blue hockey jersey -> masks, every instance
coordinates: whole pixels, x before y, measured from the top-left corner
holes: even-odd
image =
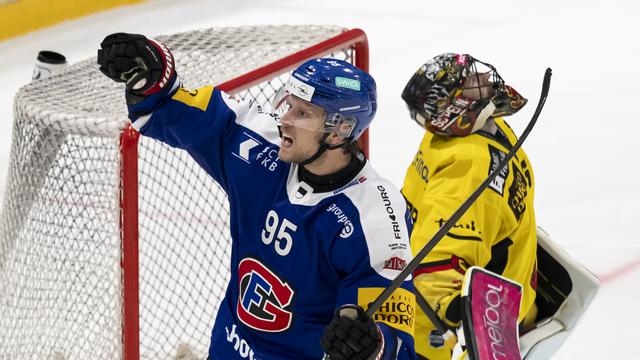
[[[367,162],[354,179],[340,189],[317,194],[311,186],[298,178],[299,165],[278,160],[280,138],[274,117],[250,102],[239,101],[212,86],[189,91],[176,85],[170,95],[150,98],[130,109],[132,124],[144,135],[185,150],[203,167],[228,194],[230,205],[230,229],[232,241],[230,280],[212,329],[209,358],[213,360],[256,359],[322,359],[323,353],[319,340],[338,307],[344,304],[357,304],[366,308],[405,266],[411,258],[408,218],[403,197],[393,185],[379,176]],[[407,279],[374,316],[385,340],[384,359],[415,359],[413,340],[415,301],[411,279]]]

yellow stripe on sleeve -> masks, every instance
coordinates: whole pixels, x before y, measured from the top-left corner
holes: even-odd
[[[213,91],[213,86],[207,86],[194,90],[188,90],[181,88],[175,93],[172,99],[183,103],[189,106],[198,108],[203,111],[206,111],[212,95]]]

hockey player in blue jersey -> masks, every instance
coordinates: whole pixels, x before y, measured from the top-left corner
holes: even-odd
[[[359,149],[356,141],[373,119],[376,109],[376,87],[371,76],[346,62],[330,59],[313,59],[298,67],[273,100],[274,113],[267,113],[251,102],[239,101],[210,85],[191,91],[184,89],[177,77],[171,52],[162,44],[141,35],[118,33],[105,37],[98,52],[99,69],[109,78],[126,84],[126,99],[132,124],[142,134],[187,151],[228,194],[230,206],[232,249],[230,266],[231,276],[213,325],[209,355],[210,360],[253,359],[320,359],[326,354],[331,360],[414,359],[413,338],[415,301],[411,279],[407,279],[371,318],[363,311],[410,261],[409,228],[404,199],[395,187],[376,173]]]

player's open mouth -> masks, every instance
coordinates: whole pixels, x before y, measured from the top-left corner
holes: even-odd
[[[293,143],[293,138],[290,137],[284,134],[282,134],[282,146],[285,147],[290,147]]]

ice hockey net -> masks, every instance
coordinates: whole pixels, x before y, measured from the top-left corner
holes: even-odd
[[[15,118],[10,163],[0,223],[0,359],[133,359],[206,358],[212,324],[227,283],[230,248],[227,196],[186,153],[142,137],[128,127],[122,87],[98,73],[95,57],[69,67],[62,74],[31,83],[20,90],[15,99]],[[368,71],[368,47],[363,31],[321,26],[260,26],[256,27],[217,28],[158,37],[172,49],[182,81],[190,89],[211,83],[240,97],[249,97],[264,105],[287,78],[287,72],[308,58],[329,56],[346,60]]]

